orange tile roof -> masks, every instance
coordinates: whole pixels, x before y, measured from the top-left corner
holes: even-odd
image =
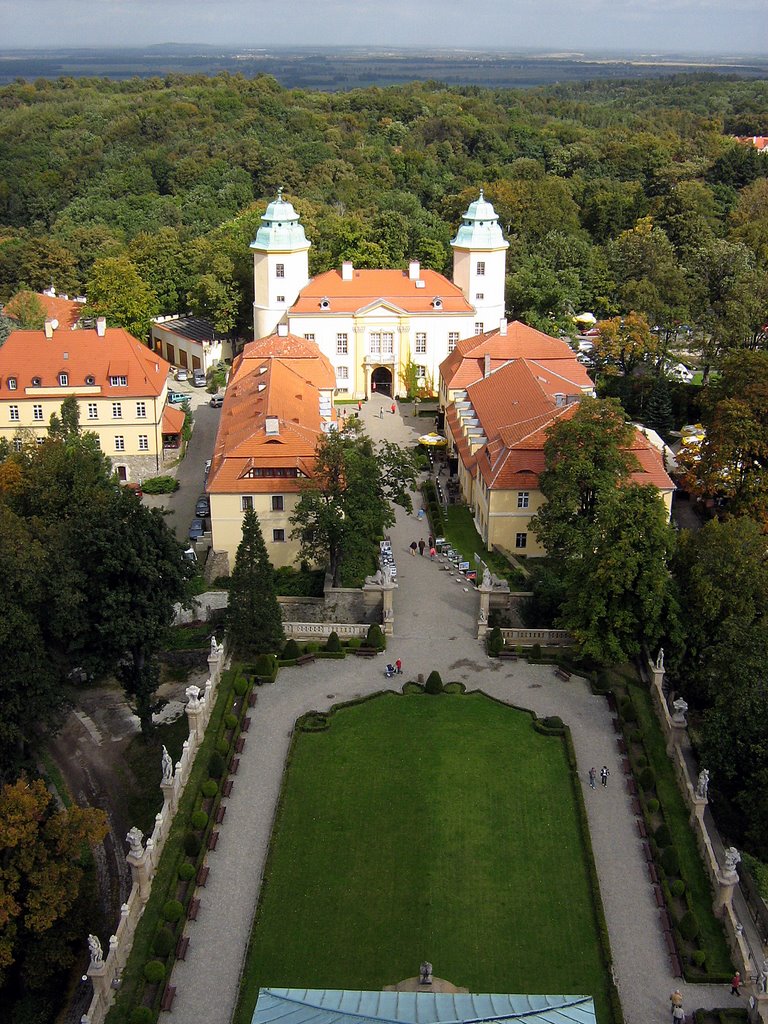
[[[72,329],[83,314],[84,304],[76,301],[46,294],[22,290],[14,295],[5,306],[5,312],[8,316],[13,317],[16,300],[31,295],[37,299],[45,310],[46,318],[51,320],[56,319],[59,323],[59,329]]]
[[[457,313],[470,314],[474,311],[460,289],[438,272],[423,269],[419,272],[425,287],[417,288],[415,280],[410,280],[406,270],[353,270],[352,280],[344,281],[340,270],[325,272],[312,279],[301,291],[289,314],[337,315],[341,313],[351,314],[381,300],[387,302],[408,313],[433,314]],[[431,304],[437,296],[442,300],[442,309],[436,310]],[[330,307],[326,310],[320,309],[320,302],[324,297],[330,301]]]
[[[161,431],[164,434],[180,434],[184,425],[185,415],[184,410],[176,406],[167,405],[163,408]]]
[[[68,373],[69,388],[85,388],[88,376],[94,378],[102,396],[120,398],[160,396],[166,384],[169,363],[135,339],[124,328],[107,328],[103,337],[94,330],[64,331],[59,327],[49,340],[43,331],[13,331],[0,349],[0,399],[30,400],[35,396],[26,394],[24,389],[33,387],[32,380],[39,377],[41,388],[57,388],[59,373]],[[126,386],[110,385],[110,375],[127,377]],[[8,377],[16,378],[17,386],[14,391],[8,388]]]
[[[247,345],[241,355],[234,361],[221,415],[207,487],[212,493],[252,493],[281,491],[294,492],[301,489],[301,478],[311,476],[317,442],[324,431],[320,408],[320,391],[331,391],[335,385],[335,374],[329,361],[314,343],[292,336],[273,335]],[[249,477],[244,475],[251,469],[298,470],[301,477]],[[267,418],[277,420],[277,434],[267,433]]]

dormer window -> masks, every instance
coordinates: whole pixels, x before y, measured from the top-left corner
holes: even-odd
[[[61,372],[58,377],[59,383],[60,386],[65,387],[69,384],[68,374],[64,372]]]
[[[94,386],[96,382],[94,377],[93,375],[90,375],[86,376],[85,381],[86,385],[90,386]]]
[[[127,376],[123,375],[119,375],[117,376],[110,376],[109,379],[110,386],[116,387],[119,386],[127,386]]]
[[[330,309],[330,301],[327,297],[323,297],[320,301],[319,305],[321,309],[326,310]]]
[[[442,299],[439,297],[435,297],[432,302],[433,308],[437,310],[442,309],[443,305]]]
[[[41,385],[41,378],[36,376],[32,378],[32,382],[31,382],[33,387],[40,387]]]
[[[17,388],[17,378],[13,377],[9,377],[7,383],[9,391],[15,391]]]

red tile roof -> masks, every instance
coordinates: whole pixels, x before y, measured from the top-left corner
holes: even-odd
[[[15,294],[5,306],[4,313],[13,318],[17,300],[32,295],[39,301],[45,311],[46,318],[52,320],[58,320],[60,329],[72,329],[83,314],[84,303],[56,296],[23,290]]]
[[[341,313],[351,314],[370,305],[383,301],[409,313],[434,314],[454,313],[471,314],[473,309],[459,288],[442,275],[434,271],[422,269],[419,274],[424,287],[416,288],[416,281],[410,279],[407,271],[393,270],[364,270],[353,270],[351,280],[343,280],[339,270],[325,272],[312,279],[302,290],[289,314],[337,315]],[[442,300],[442,307],[438,311],[432,304],[436,296]],[[321,309],[320,303],[326,297],[331,305],[327,310]]]
[[[164,434],[180,434],[184,425],[185,415],[184,410],[176,406],[167,405],[163,408],[161,431]]]
[[[64,331],[59,327],[48,340],[44,331],[16,331],[11,333],[0,350],[0,399],[31,400],[35,395],[25,393],[25,389],[33,387],[33,378],[38,378],[40,383],[34,387],[54,388],[59,386],[59,373],[67,372],[70,389],[87,388],[86,379],[92,377],[102,396],[120,398],[160,396],[166,384],[169,363],[143,345],[122,328],[107,328],[103,337],[94,330]],[[128,383],[124,386],[109,384],[109,376],[125,376]],[[8,386],[9,377],[16,379],[17,387],[12,391]]]

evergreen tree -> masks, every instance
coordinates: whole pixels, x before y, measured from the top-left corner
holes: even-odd
[[[249,657],[261,652],[271,652],[279,650],[284,639],[281,615],[275,592],[273,568],[268,558],[258,518],[254,510],[250,509],[244,513],[242,539],[238,548],[229,591],[228,634],[235,651],[239,656]]]
[[[662,435],[666,435],[672,428],[674,424],[673,411],[668,382],[665,377],[659,376],[654,384],[649,397],[646,413],[644,418],[647,425],[653,428]]]

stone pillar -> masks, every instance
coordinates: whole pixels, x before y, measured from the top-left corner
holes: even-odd
[[[204,733],[204,724],[202,719],[203,713],[203,705],[200,700],[200,689],[196,686],[189,686],[185,691],[188,698],[188,703],[186,707],[186,712],[188,719],[190,736],[194,736],[197,744],[202,740]]]
[[[131,868],[133,882],[137,887],[141,901],[146,902],[150,894],[151,880],[151,851],[141,846],[143,835],[139,829],[134,828],[128,833],[127,840],[130,846],[126,859]]]
[[[395,584],[390,583],[382,585],[382,597],[383,601],[382,620],[382,628],[386,636],[392,636],[394,632],[394,617],[393,600]]]
[[[480,605],[478,613],[478,625],[477,638],[483,641],[488,631],[488,622],[490,607],[490,596],[492,587],[482,584],[478,588],[480,596]]]
[[[738,874],[734,871],[722,870],[717,871],[716,876],[718,887],[713,904],[713,909],[716,916],[721,917],[725,914],[727,908],[732,909],[732,903],[733,891],[735,887],[739,882]]]
[[[215,645],[215,638],[212,638],[211,650],[208,657],[209,677],[218,683],[220,672],[223,645]]]
[[[693,786],[689,785],[689,802],[691,806],[690,822],[693,827],[698,822],[701,830],[704,830],[704,813],[708,803],[708,798],[697,796]]]
[[[161,789],[163,793],[164,809],[172,818],[175,813],[177,806],[177,793],[175,781],[172,776],[170,780],[161,782]]]
[[[750,1000],[748,1013],[750,1024],[768,1024],[768,993],[760,992],[756,992]]]
[[[110,995],[110,984],[107,971],[107,964],[104,962],[95,962],[91,961],[87,970],[87,974],[92,982],[97,1007],[101,1010],[105,1010],[107,1006]]]

